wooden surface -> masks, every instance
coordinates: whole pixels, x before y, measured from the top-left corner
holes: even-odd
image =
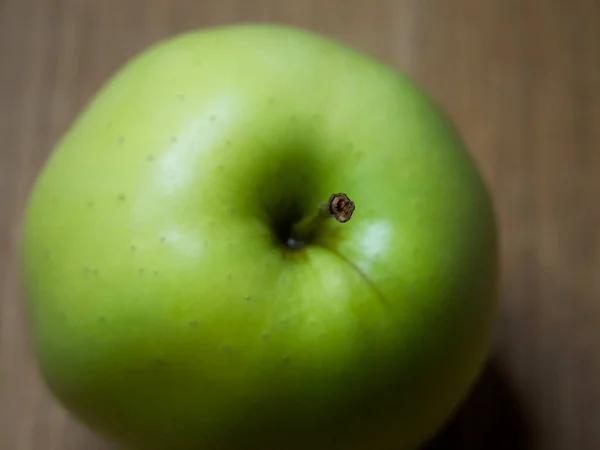
[[[501,223],[503,276],[501,308],[493,362],[470,401],[432,448],[587,450],[600,449],[600,8],[596,1],[438,0],[96,0],[0,0],[0,450],[51,450],[106,449],[111,447],[75,422],[49,397],[36,371],[25,332],[16,259],[19,223],[26,195],[37,172],[55,142],[99,85],[131,55],[158,39],[186,29],[243,20],[274,21],[298,25],[329,34],[385,60],[414,76],[451,114],[471,148],[493,190]]]

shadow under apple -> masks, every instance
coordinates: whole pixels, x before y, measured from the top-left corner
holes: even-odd
[[[491,359],[486,366],[482,375],[470,395],[456,413],[450,422],[438,433],[436,437],[420,450],[531,450],[533,447],[531,439],[531,425],[525,416],[515,392],[507,375],[502,366],[502,362],[496,359]]]

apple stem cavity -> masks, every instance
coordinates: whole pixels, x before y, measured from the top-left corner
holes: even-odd
[[[315,215],[308,216],[298,222],[293,226],[291,235],[286,242],[288,246],[294,248],[301,248],[305,246],[305,242],[309,241],[319,229],[323,223],[332,218],[341,223],[347,223],[351,218],[355,209],[355,203],[344,193],[335,193],[330,196],[327,202],[320,204]]]

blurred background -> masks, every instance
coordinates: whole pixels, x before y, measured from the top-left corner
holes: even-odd
[[[494,194],[502,237],[502,279],[500,315],[491,363],[468,401],[427,449],[501,449],[600,450],[600,4],[594,0],[175,0],[0,0],[0,450],[55,450],[110,449],[109,445],[70,418],[46,392],[34,365],[24,327],[16,255],[19,224],[27,192],[52,147],[90,97],[110,75],[138,51],[160,39],[188,29],[244,21],[278,22],[313,29],[370,53],[412,76],[449,112],[477,160]]]

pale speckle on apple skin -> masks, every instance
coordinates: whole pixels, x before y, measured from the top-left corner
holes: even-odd
[[[228,352],[232,351],[236,349],[236,347],[232,345],[222,345],[221,348],[223,351],[227,351]]]
[[[197,319],[193,319],[188,322],[188,325],[191,327],[197,327],[199,323]]]

